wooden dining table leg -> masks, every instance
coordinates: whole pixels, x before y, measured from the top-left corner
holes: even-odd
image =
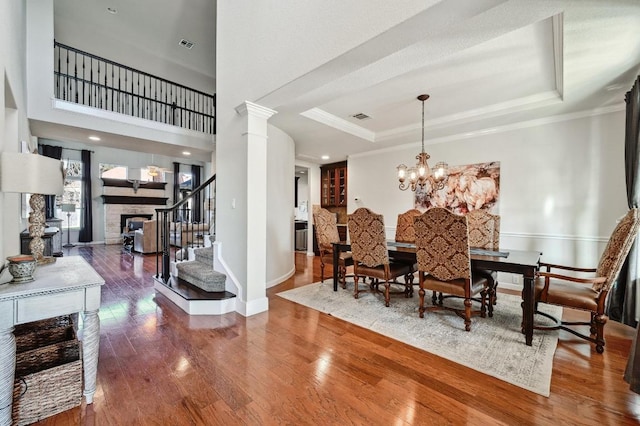
[[[525,334],[525,339],[526,345],[530,346],[532,345],[534,312],[535,308],[534,289],[534,282],[535,270],[525,271],[523,275],[523,288],[522,292],[523,306],[523,314],[522,333]]]
[[[337,244],[333,244],[333,262],[332,266],[333,274],[333,290],[336,291],[338,290],[339,272],[339,268],[340,246]]]

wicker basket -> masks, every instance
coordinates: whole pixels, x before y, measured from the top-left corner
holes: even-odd
[[[12,413],[14,425],[27,425],[80,405],[82,397],[82,364],[79,345],[69,317],[61,317],[57,319],[58,328],[51,321],[46,324],[40,322],[34,323],[17,333],[21,336],[30,336],[19,339],[16,335],[16,340],[21,342],[17,347],[16,366]],[[45,345],[33,348],[36,342]]]
[[[61,342],[75,339],[75,333],[73,327],[73,320],[69,315],[19,325],[15,327],[14,334],[16,341],[16,349],[17,353],[28,351],[41,347]]]

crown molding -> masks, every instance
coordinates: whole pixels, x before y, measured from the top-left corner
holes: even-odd
[[[371,142],[375,142],[376,138],[376,133],[329,113],[319,108],[312,108],[299,114],[300,115],[341,131]]]
[[[552,17],[552,31],[554,55],[554,66],[556,85],[556,89],[561,100],[564,100],[563,93],[564,88],[563,86],[564,82],[563,77],[564,67],[563,60],[564,56],[563,33],[564,30],[563,25],[563,13],[560,13]]]
[[[615,105],[583,111],[552,116],[514,123],[506,125],[481,129],[475,131],[456,134],[443,137],[425,140],[425,144],[432,145],[459,140],[471,139],[489,134],[494,134],[527,128],[536,127],[555,123],[608,114],[625,110],[625,103],[620,103]],[[415,142],[396,146],[349,155],[349,158],[365,157],[390,152],[395,152],[399,150],[412,148],[421,146],[419,142]]]

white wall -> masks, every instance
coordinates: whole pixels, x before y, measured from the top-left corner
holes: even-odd
[[[532,122],[535,126],[462,139],[454,142],[425,146],[433,163],[442,160],[454,165],[499,161],[501,166],[499,212],[501,216],[501,247],[517,249],[536,249],[543,252],[543,259],[552,262],[594,267],[618,218],[627,211],[624,171],[624,111],[545,124]],[[420,148],[419,143],[397,150],[350,157],[348,161],[349,191],[348,212],[353,212],[357,207],[364,206],[384,215],[388,235],[393,236],[397,214],[413,207],[413,192],[398,190],[395,166],[401,163],[411,165]],[[355,197],[359,197],[362,201],[356,204]]]
[[[286,208],[294,205],[294,182],[292,178],[295,170],[294,163],[294,154],[295,148],[293,140],[285,133],[274,126],[268,125],[267,159],[269,164],[278,164],[278,167],[269,167],[267,171],[267,221],[266,240],[267,248],[266,277],[267,287],[278,284],[295,273],[294,257],[292,251],[294,237],[293,222],[293,208]]]
[[[25,74],[26,26],[26,7],[25,2],[18,0],[7,0],[0,2],[0,62],[0,120],[0,151],[16,152],[20,150],[20,141],[26,141],[31,144],[31,138],[27,118],[27,107],[26,90],[24,78]],[[20,219],[20,194],[0,193],[0,259],[20,252],[19,234],[24,225]]]
[[[406,1],[401,9],[382,0],[360,0],[348,2],[334,2],[328,7],[325,3],[285,0],[275,8],[266,2],[217,2],[216,77],[218,81],[216,117],[217,123],[216,147],[218,186],[218,239],[224,246],[224,258],[247,298],[260,297],[248,289],[247,277],[252,255],[260,255],[247,239],[249,225],[247,212],[248,198],[247,183],[248,165],[247,138],[253,138],[248,132],[246,117],[239,115],[234,109],[247,101],[254,102],[264,107],[275,107],[277,101],[261,103],[257,100],[268,94],[293,82],[324,64],[425,9],[425,2],[416,0]],[[289,216],[294,207],[292,202],[282,210]],[[307,91],[306,87],[300,86],[291,92],[301,94]],[[310,79],[305,84],[311,83],[315,90],[321,82]],[[293,170],[287,170],[287,178],[291,180]],[[279,168],[279,162],[268,166]],[[349,62],[349,58],[342,58],[342,62]],[[348,72],[349,67],[339,72]]]

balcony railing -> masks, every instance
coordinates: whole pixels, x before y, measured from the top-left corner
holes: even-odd
[[[210,134],[215,134],[215,95],[210,95],[129,67],[65,45],[55,41],[54,45],[55,63],[55,98],[89,106]]]

